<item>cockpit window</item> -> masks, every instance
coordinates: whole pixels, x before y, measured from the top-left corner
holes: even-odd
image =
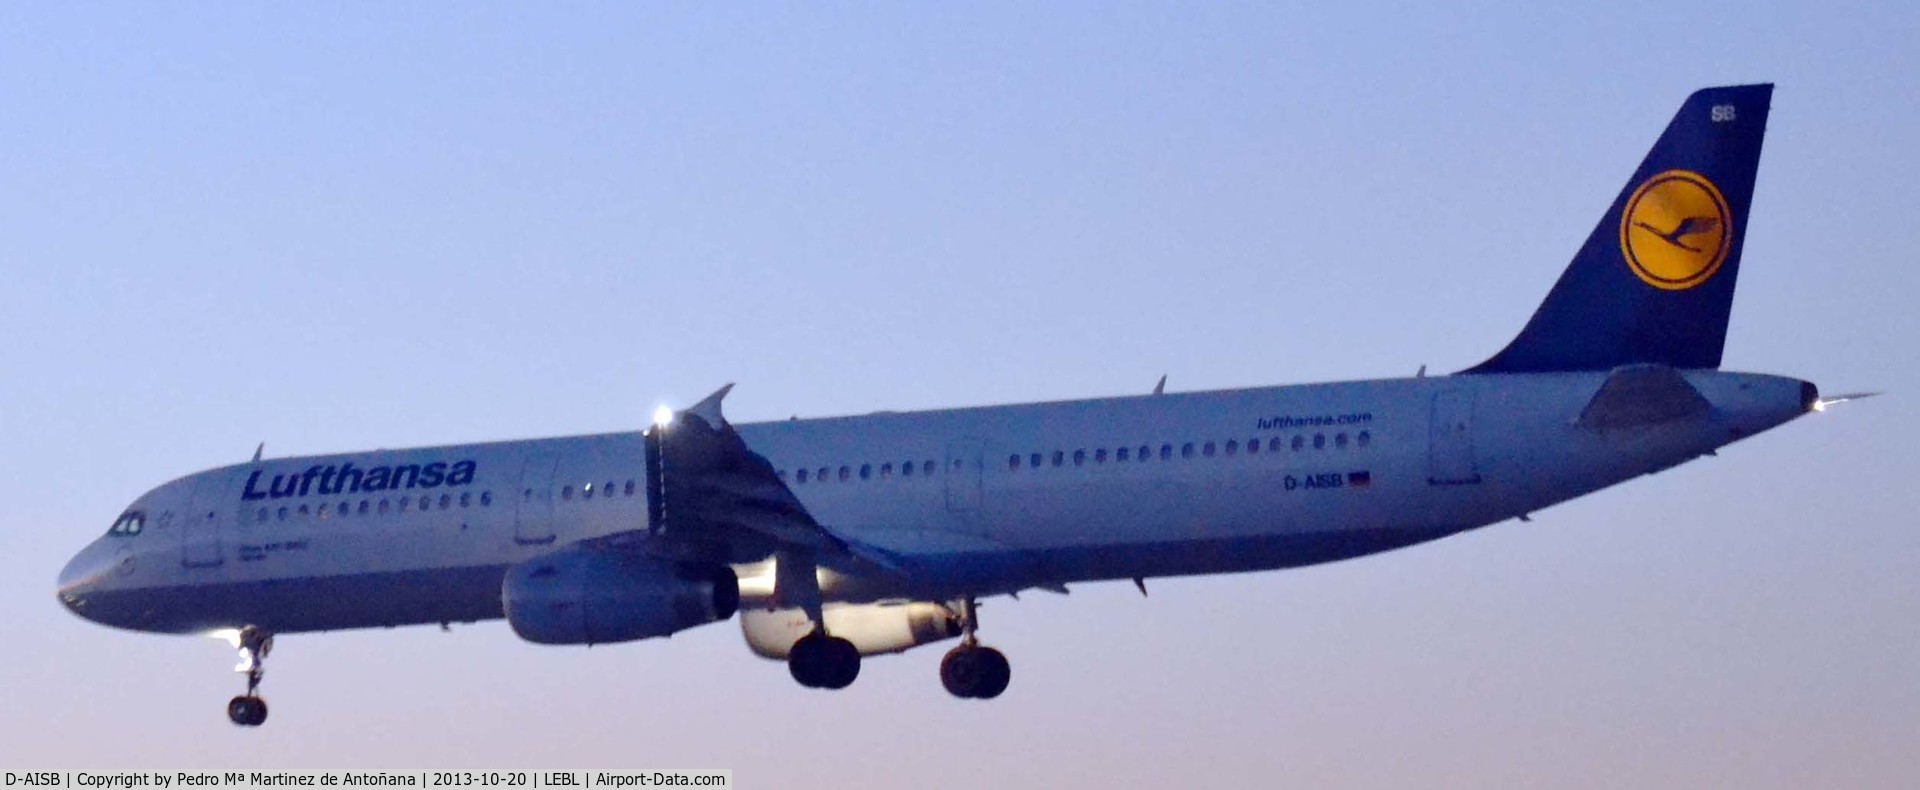
[[[122,515],[109,529],[108,535],[130,536],[139,534],[144,527],[145,513],[137,511],[132,511]]]

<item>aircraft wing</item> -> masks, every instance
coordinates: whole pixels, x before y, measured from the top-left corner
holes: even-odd
[[[778,476],[771,462],[751,450],[722,414],[721,402],[732,388],[730,383],[695,405],[659,422],[645,434],[649,510],[648,532],[654,536],[702,543],[717,539],[736,544],[756,544],[766,550],[808,555],[820,565],[850,574],[899,573],[899,565],[887,552],[842,538],[818,522]]]

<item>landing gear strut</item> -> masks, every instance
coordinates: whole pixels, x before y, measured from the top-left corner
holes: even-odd
[[[808,688],[841,689],[851,684],[860,673],[861,655],[851,641],[827,634],[816,561],[809,553],[780,554],[775,563],[775,598],[790,606],[796,606],[804,611],[813,625],[811,632],[794,642],[788,654],[790,675],[801,685]]]
[[[847,639],[829,636],[823,628],[816,627],[814,631],[796,641],[790,651],[788,658],[790,673],[797,682],[807,688],[841,689],[851,684],[859,675],[861,659],[858,649]]]
[[[265,701],[256,694],[264,673],[264,659],[272,648],[272,637],[250,626],[241,630],[238,638],[241,662],[235,671],[244,671],[247,676],[247,694],[232,698],[227,706],[228,716],[234,724],[247,727],[259,726],[267,719],[268,711]]]
[[[946,654],[941,663],[940,674],[943,685],[955,698],[992,699],[1004,692],[1010,682],[1010,665],[1004,654],[993,648],[980,645],[975,632],[978,626],[977,605],[973,596],[967,596],[962,602],[960,617],[963,635],[961,643]]]

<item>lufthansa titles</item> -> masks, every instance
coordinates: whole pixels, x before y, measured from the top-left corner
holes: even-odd
[[[424,464],[405,464],[359,468],[349,461],[338,465],[314,465],[302,472],[273,475],[269,482],[263,470],[255,470],[249,476],[242,494],[243,500],[254,500],[412,489],[463,486],[473,483],[477,465],[472,459],[453,462],[438,461]]]

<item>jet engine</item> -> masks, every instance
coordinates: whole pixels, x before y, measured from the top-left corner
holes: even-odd
[[[934,603],[913,602],[901,604],[830,605],[822,612],[829,635],[849,640],[862,656],[902,652],[913,647],[961,635],[960,621],[945,607]],[[812,623],[803,611],[796,609],[765,610],[749,609],[741,613],[742,632],[754,654],[771,659],[786,659],[793,644],[812,630]]]
[[[671,562],[640,554],[586,547],[573,547],[522,562],[508,569],[501,589],[505,615],[515,633],[527,641],[544,644],[595,644],[621,642],[668,635],[698,625],[726,619],[738,609],[739,594],[737,578],[729,567]]]

